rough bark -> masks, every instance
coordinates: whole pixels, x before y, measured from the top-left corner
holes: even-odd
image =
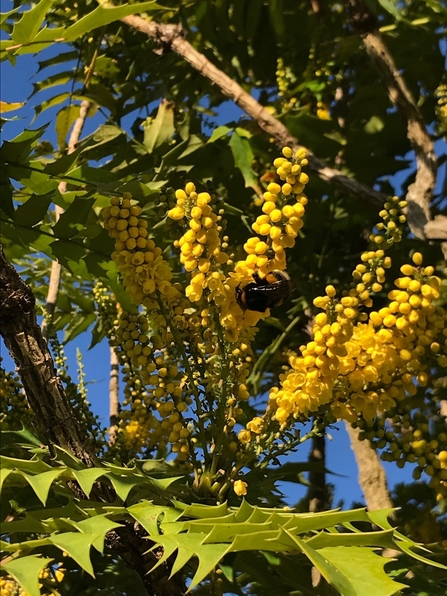
[[[351,447],[354,452],[357,463],[359,474],[359,484],[362,490],[367,507],[371,511],[382,509],[393,508],[387,485],[386,473],[375,450],[371,446],[368,440],[360,441],[358,437],[359,433],[359,429],[355,429],[348,423],[346,423],[346,428],[351,441]]]
[[[34,295],[31,290],[20,277],[12,265],[8,262],[0,244],[0,331],[6,346],[15,362],[17,371],[20,377],[28,400],[34,414],[37,428],[49,441],[69,450],[77,457],[90,466],[94,465],[93,451],[84,438],[64,391],[62,384],[55,370],[52,358],[36,320]]]
[[[35,299],[31,290],[4,255],[3,248],[0,243],[0,333],[9,352],[14,361],[32,411],[37,429],[50,445],[55,444],[66,449],[90,467],[95,466],[95,457],[93,449],[85,439],[78,424],[60,379],[57,375],[51,355],[36,319],[35,308]],[[130,568],[139,575],[149,595],[154,596],[183,596],[186,590],[180,575],[170,578],[170,565],[159,566],[154,574],[148,574],[159,558],[156,552],[147,553],[151,545],[134,526],[131,530],[126,526],[110,532],[107,536],[107,545],[118,553]],[[94,497],[109,503],[114,497],[109,487],[98,484],[94,489]],[[82,491],[76,486],[71,486],[75,493],[82,496]]]

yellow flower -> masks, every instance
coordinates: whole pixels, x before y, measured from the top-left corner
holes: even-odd
[[[239,496],[243,496],[247,494],[247,483],[241,480],[236,480],[233,485],[233,489],[236,495]]]

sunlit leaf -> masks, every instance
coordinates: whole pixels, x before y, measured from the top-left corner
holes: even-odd
[[[24,106],[25,105],[24,101],[23,103],[9,103],[2,101],[0,101],[0,113],[3,113],[16,110]]]
[[[15,578],[22,588],[24,590],[31,596],[40,596],[41,592],[39,586],[39,573],[54,559],[42,558],[36,555],[31,555],[24,557],[14,559],[2,564],[5,571]]]
[[[88,573],[93,577],[95,577],[94,571],[90,557],[90,551],[92,544],[97,540],[98,535],[90,533],[80,532],[67,532],[50,536],[50,541],[71,557]]]
[[[21,18],[14,26],[12,34],[12,41],[16,44],[24,44],[33,40],[40,28],[44,20],[47,13],[54,1],[55,0],[42,0],[37,4],[31,10],[24,12]]]

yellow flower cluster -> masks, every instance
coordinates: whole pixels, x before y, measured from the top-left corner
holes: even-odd
[[[300,228],[307,198],[303,193],[309,177],[301,170],[307,163],[305,150],[301,149],[293,156],[292,149],[285,147],[282,156],[274,161],[276,173],[283,184],[271,183],[263,195],[262,214],[257,218],[252,227],[259,236],[249,238],[244,246],[248,258],[237,263],[232,271],[228,270],[233,264],[226,252],[228,237],[219,238],[222,231],[222,212],[217,215],[212,211],[212,197],[208,192],[197,193],[195,185],[190,183],[175,192],[176,204],[166,215],[174,221],[186,222],[187,229],[175,245],[180,248],[180,260],[186,271],[190,273],[190,280],[185,292],[191,303],[198,303],[204,298],[218,307],[219,317],[227,341],[236,342],[243,331],[251,327],[268,314],[241,309],[236,300],[236,287],[253,282],[253,274],[266,275],[270,270],[286,268],[285,248],[293,247]],[[206,305],[200,311],[203,327],[211,328],[214,324],[210,310]]]
[[[395,406],[398,401],[415,394],[418,386],[426,386],[430,373],[430,366],[435,361],[442,367],[447,366],[447,315],[441,307],[433,304],[439,297],[439,279],[433,276],[433,267],[421,268],[422,256],[417,252],[413,257],[413,265],[402,265],[403,277],[396,280],[397,289],[388,292],[389,303],[378,311],[359,314],[359,306],[373,306],[371,292],[381,292],[386,270],[392,263],[381,249],[362,254],[362,262],[353,273],[353,287],[338,300],[334,286],[326,287],[326,296],[315,299],[314,304],[326,311],[316,315],[313,330],[313,340],[301,348],[302,356],[290,358],[291,371],[281,377],[281,387],[272,388],[270,395],[270,406],[274,411],[274,417],[283,427],[293,418],[304,417],[329,403],[334,417],[354,421],[359,415],[371,421],[379,411],[385,411]],[[403,208],[406,203],[392,200],[382,216],[403,218],[398,208]],[[396,242],[400,237],[400,232],[393,226],[387,226],[384,238]],[[379,244],[377,236],[372,239]]]
[[[142,210],[138,205],[132,205],[131,201],[132,197],[130,193],[124,193],[123,198],[111,198],[111,207],[103,208],[104,225],[111,237],[115,239],[115,252],[111,254],[122,276],[123,283],[133,303],[137,305],[143,305],[150,309],[156,309],[155,294],[157,292],[169,301],[179,297],[179,292],[171,282],[172,276],[171,267],[163,257],[161,248],[157,247],[152,239],[148,239],[148,223],[140,217]]]
[[[220,266],[229,261],[229,256],[222,249],[219,233],[223,230],[219,223],[223,217],[214,213],[210,204],[212,198],[208,192],[197,193],[194,183],[187,183],[185,190],[179,189],[175,192],[177,202],[175,207],[168,211],[167,216],[176,222],[186,218],[188,229],[174,245],[180,248],[180,260],[186,271],[191,273],[190,281],[185,293],[192,303],[200,301],[205,289],[209,289],[209,301],[213,300],[217,303],[224,299],[225,293],[224,285],[225,275],[219,270]]]
[[[286,266],[285,248],[292,248],[295,244],[295,239],[303,225],[302,219],[308,199],[303,191],[309,180],[308,175],[301,170],[308,162],[305,149],[299,149],[294,156],[293,152],[289,147],[285,147],[282,152],[284,157],[280,157],[274,160],[273,164],[281,183],[272,182],[268,185],[267,190],[263,195],[262,215],[258,216],[252,227],[258,236],[250,237],[244,245],[244,249],[248,256],[244,261],[239,261],[235,267],[235,271],[239,278],[248,281],[252,281],[253,273],[257,272],[262,276],[275,269],[284,270]]]
[[[121,410],[118,440],[123,440],[126,448],[136,453],[144,447],[152,448],[156,447],[162,451],[170,442],[172,451],[178,454],[178,459],[185,461],[190,453],[188,440],[190,433],[181,414],[188,409],[189,398],[183,399],[182,379],[178,368],[167,355],[163,340],[149,324],[144,314],[132,314],[122,311],[115,323],[112,345],[117,346],[119,357],[123,367],[125,385],[123,406],[131,408]]]

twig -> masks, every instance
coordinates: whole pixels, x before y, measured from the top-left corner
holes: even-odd
[[[114,347],[110,345],[110,371],[109,394],[109,417],[110,421],[109,436],[109,445],[115,444],[119,412],[119,361]]]
[[[42,326],[42,335],[47,341],[57,301],[61,278],[61,274],[62,268],[59,262],[53,260],[52,262],[45,308],[49,316],[43,319]],[[72,154],[75,150],[80,138],[88,113],[91,103],[87,100],[83,100],[80,106],[80,111],[79,116],[75,122],[69,138],[67,153]],[[58,190],[62,196],[67,190],[67,182],[63,179],[58,186]],[[55,209],[55,217],[56,223],[64,212],[63,208],[56,204]]]
[[[295,149],[300,147],[298,139],[289,133],[288,129],[249,94],[237,83],[222,71],[215,66],[201,53],[196,50],[184,37],[183,29],[179,25],[165,24],[160,24],[153,21],[148,22],[138,16],[131,15],[120,19],[131,27],[155,39],[160,45],[159,53],[164,53],[170,49],[184,58],[194,69],[217,85],[225,95],[229,97],[250,116],[256,121],[260,128],[273,137],[280,147],[289,146]],[[386,198],[383,194],[346,176],[340,171],[327,166],[307,148],[309,167],[323,180],[351,196],[360,197],[375,205],[382,205]],[[106,5],[101,0],[100,5]]]

